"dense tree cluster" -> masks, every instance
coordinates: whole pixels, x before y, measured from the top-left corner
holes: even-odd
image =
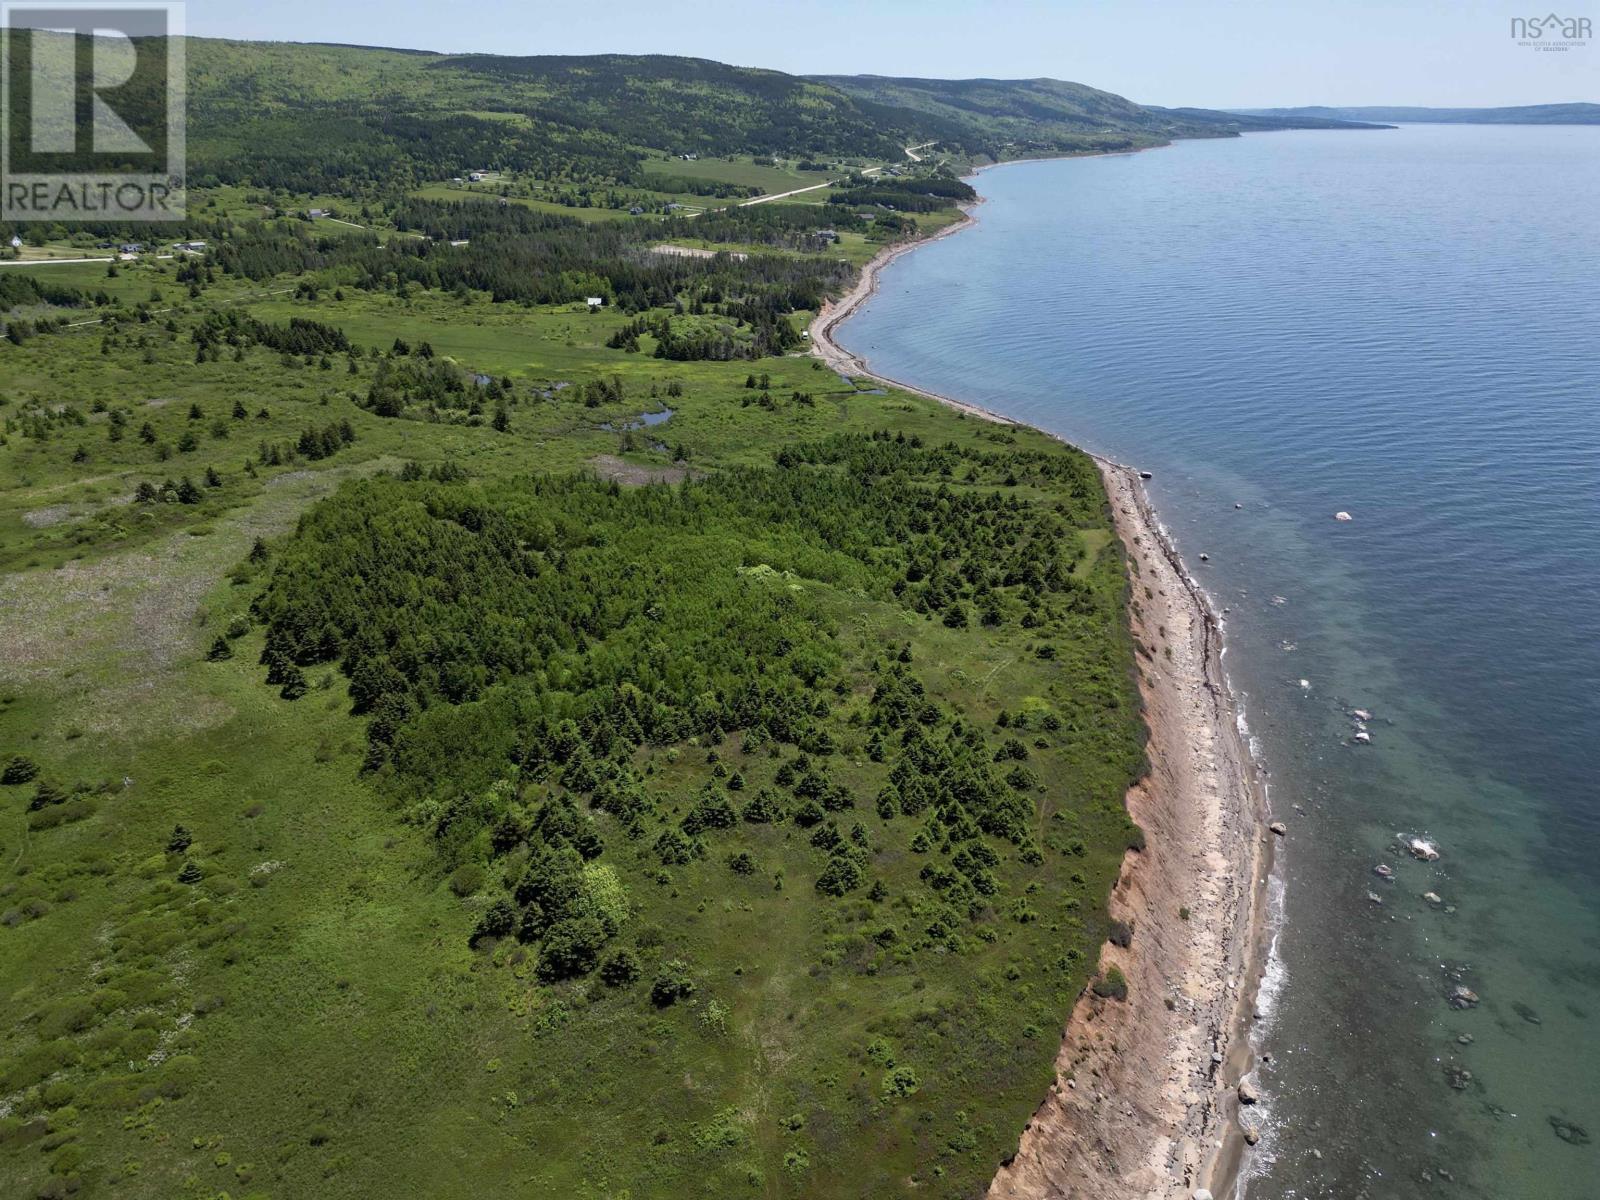
[[[203,350],[213,350],[224,344],[234,348],[261,345],[282,353],[299,356],[349,352],[352,346],[342,330],[308,318],[293,317],[285,324],[262,321],[251,317],[237,309],[220,310],[212,309],[207,312],[191,333],[193,342]]]
[[[502,170],[602,184],[635,180],[641,155],[605,134],[544,121],[508,122],[462,113],[359,111],[338,112],[304,106],[268,114],[233,104],[232,97],[216,96],[216,106],[234,110],[225,128],[205,119],[210,104],[191,109],[191,122],[199,136],[190,138],[191,172],[200,185],[247,184],[305,194],[345,193],[363,189],[403,190],[490,164]]]
[[[878,206],[902,212],[931,212],[974,201],[977,193],[969,185],[959,180],[938,175],[920,175],[900,178],[870,177],[857,177],[834,194],[826,207],[829,212],[845,207]]]
[[[850,208],[841,206],[770,203],[757,206],[728,208],[706,212],[690,220],[680,218],[669,224],[664,232],[665,237],[698,238],[717,243],[754,244],[813,251],[825,250],[830,243],[819,236],[824,231],[867,231],[870,223]]]
[[[0,313],[24,306],[45,305],[60,307],[82,307],[89,303],[88,297],[79,289],[14,271],[0,272]]]
[[[356,440],[356,433],[348,419],[319,426],[307,426],[293,442],[261,442],[256,460],[263,466],[289,465],[301,460],[317,461],[330,457]]]
[[[887,774],[877,796],[857,795],[829,766],[839,749],[833,716],[845,671],[827,610],[806,591],[781,585],[791,573],[941,616],[971,608],[990,623],[1116,622],[1116,595],[1088,586],[1074,574],[1077,523],[1099,516],[1081,455],[919,445],[914,438],[842,435],[786,452],[777,468],[729,470],[698,482],[627,490],[586,476],[539,479],[487,488],[429,481],[421,471],[349,484],[304,517],[253,609],[265,626],[269,681],[303,691],[305,666],[338,662],[357,712],[368,715],[368,766],[432,833],[447,863],[516,854],[521,881],[483,913],[474,939],[513,937],[538,946],[538,973],[549,981],[587,973],[600,965],[620,921],[599,813],[662,870],[701,860],[742,826],[792,825],[817,853],[815,888],[826,896],[848,896],[872,882],[871,836],[856,813],[871,809],[882,822],[906,821],[909,850],[931,855],[921,872],[923,939],[957,946],[961,928],[996,902],[997,843],[1032,865],[1042,861],[1027,746],[1015,736],[994,740],[932,699],[906,661],[878,663],[863,730],[867,754]],[[712,747],[703,787],[675,805],[638,769],[639,750],[687,744]],[[744,749],[788,747],[769,788],[723,767],[716,748],[737,735]],[[1025,503],[1013,493],[1020,479],[1053,483],[1056,504]],[[735,874],[757,869],[748,851],[725,855]]]

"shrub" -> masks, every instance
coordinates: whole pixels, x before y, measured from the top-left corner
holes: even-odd
[[[851,858],[844,855],[836,855],[830,859],[827,866],[817,880],[815,886],[817,890],[827,895],[842,896],[860,886],[862,879],[862,871],[858,864]]]
[[[0,770],[0,784],[11,785],[29,782],[36,778],[39,773],[39,767],[35,761],[25,755],[14,755],[8,759]]]
[[[712,792],[705,795],[698,801],[681,823],[684,833],[692,836],[706,829],[724,829],[733,826],[738,818],[726,797],[719,792]]]
[[[84,819],[93,814],[95,807],[93,803],[85,797],[68,802],[64,802],[30,814],[27,824],[29,829],[38,831],[50,829]]]
[[[797,809],[792,815],[793,822],[803,828],[808,828],[822,821],[825,814],[821,807],[813,801],[808,800]]]
[[[492,903],[480,917],[469,940],[469,945],[475,946],[485,938],[499,938],[509,935],[514,928],[517,918],[517,910],[508,898],[502,897]]]
[[[546,931],[537,964],[537,973],[542,981],[551,982],[583,975],[594,969],[600,950],[606,938],[605,930],[598,920],[587,917],[578,917],[557,921]]]
[[[68,798],[69,794],[61,787],[48,780],[41,780],[36,786],[34,795],[30,800],[28,808],[29,812],[36,812],[50,806],[64,803]]]
[[[629,985],[638,979],[641,973],[638,961],[630,951],[623,949],[615,952],[606,958],[599,968],[601,980],[609,986],[618,987]]]
[[[751,875],[755,873],[756,867],[755,861],[748,851],[741,851],[727,855],[727,864],[730,870],[737,874],[746,875]]]
[[[898,790],[891,783],[879,791],[876,801],[876,810],[880,818],[884,820],[890,820],[899,814],[901,808]]]
[[[762,788],[744,807],[741,816],[747,823],[765,824],[775,823],[783,819],[783,811],[775,795],[770,789]]]
[[[915,1071],[909,1066],[896,1066],[887,1072],[883,1078],[881,1090],[883,1097],[887,1099],[896,1099],[908,1097],[920,1089],[920,1080]]]
[[[1093,983],[1092,990],[1097,997],[1126,1001],[1128,994],[1128,983],[1119,968],[1111,966]]]
[[[1134,930],[1134,922],[1115,919],[1111,921],[1107,937],[1108,941],[1119,947],[1126,948],[1130,946]]]
[[[693,844],[679,829],[667,828],[655,841],[653,849],[663,865],[682,865],[688,863],[693,856]]]
[[[452,874],[449,880],[450,889],[458,897],[465,898],[477,892],[482,885],[484,877],[484,869],[478,863],[467,863],[457,868]]]
[[[183,867],[179,872],[177,878],[178,882],[188,885],[197,884],[203,877],[203,873],[199,866],[192,861],[186,861]]]
[[[678,958],[664,963],[652,984],[651,999],[658,1007],[667,1007],[694,994],[695,986],[689,975],[687,964]]]

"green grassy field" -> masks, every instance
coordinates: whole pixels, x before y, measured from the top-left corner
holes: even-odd
[[[629,219],[626,210],[597,207],[569,206],[530,197],[513,195],[508,197],[509,201],[534,211],[569,216],[582,221],[591,222]],[[433,183],[414,189],[411,194],[423,198],[448,201],[481,201],[487,203],[498,203],[501,192],[486,184],[459,185],[448,183]],[[636,219],[651,219],[647,214]]]
[[[730,161],[724,158],[700,158],[691,160],[651,158],[644,159],[642,167],[646,174],[681,176],[762,188],[767,194],[774,194],[826,180],[830,176],[820,172],[799,171],[790,164],[773,167],[771,159],[758,161],[743,157]]]

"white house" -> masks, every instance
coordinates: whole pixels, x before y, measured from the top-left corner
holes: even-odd
[[[586,297],[586,303],[590,311],[594,311],[603,306],[605,302],[603,297],[594,296]]]

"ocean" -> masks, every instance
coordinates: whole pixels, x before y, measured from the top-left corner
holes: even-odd
[[[835,335],[884,375],[985,406],[1151,472],[1152,501],[1226,622],[1227,664],[1288,835],[1280,849],[1274,957],[1255,1035],[1268,1129],[1247,1170],[1248,1197],[1471,1197],[1590,1200],[1600,1189],[1600,446],[1600,127],[1414,126],[1388,131],[1290,132],[1191,142],[1133,155],[1011,164],[980,173],[978,223],[888,265],[878,295]],[[1400,838],[1434,842],[1437,861],[1414,859]]]

